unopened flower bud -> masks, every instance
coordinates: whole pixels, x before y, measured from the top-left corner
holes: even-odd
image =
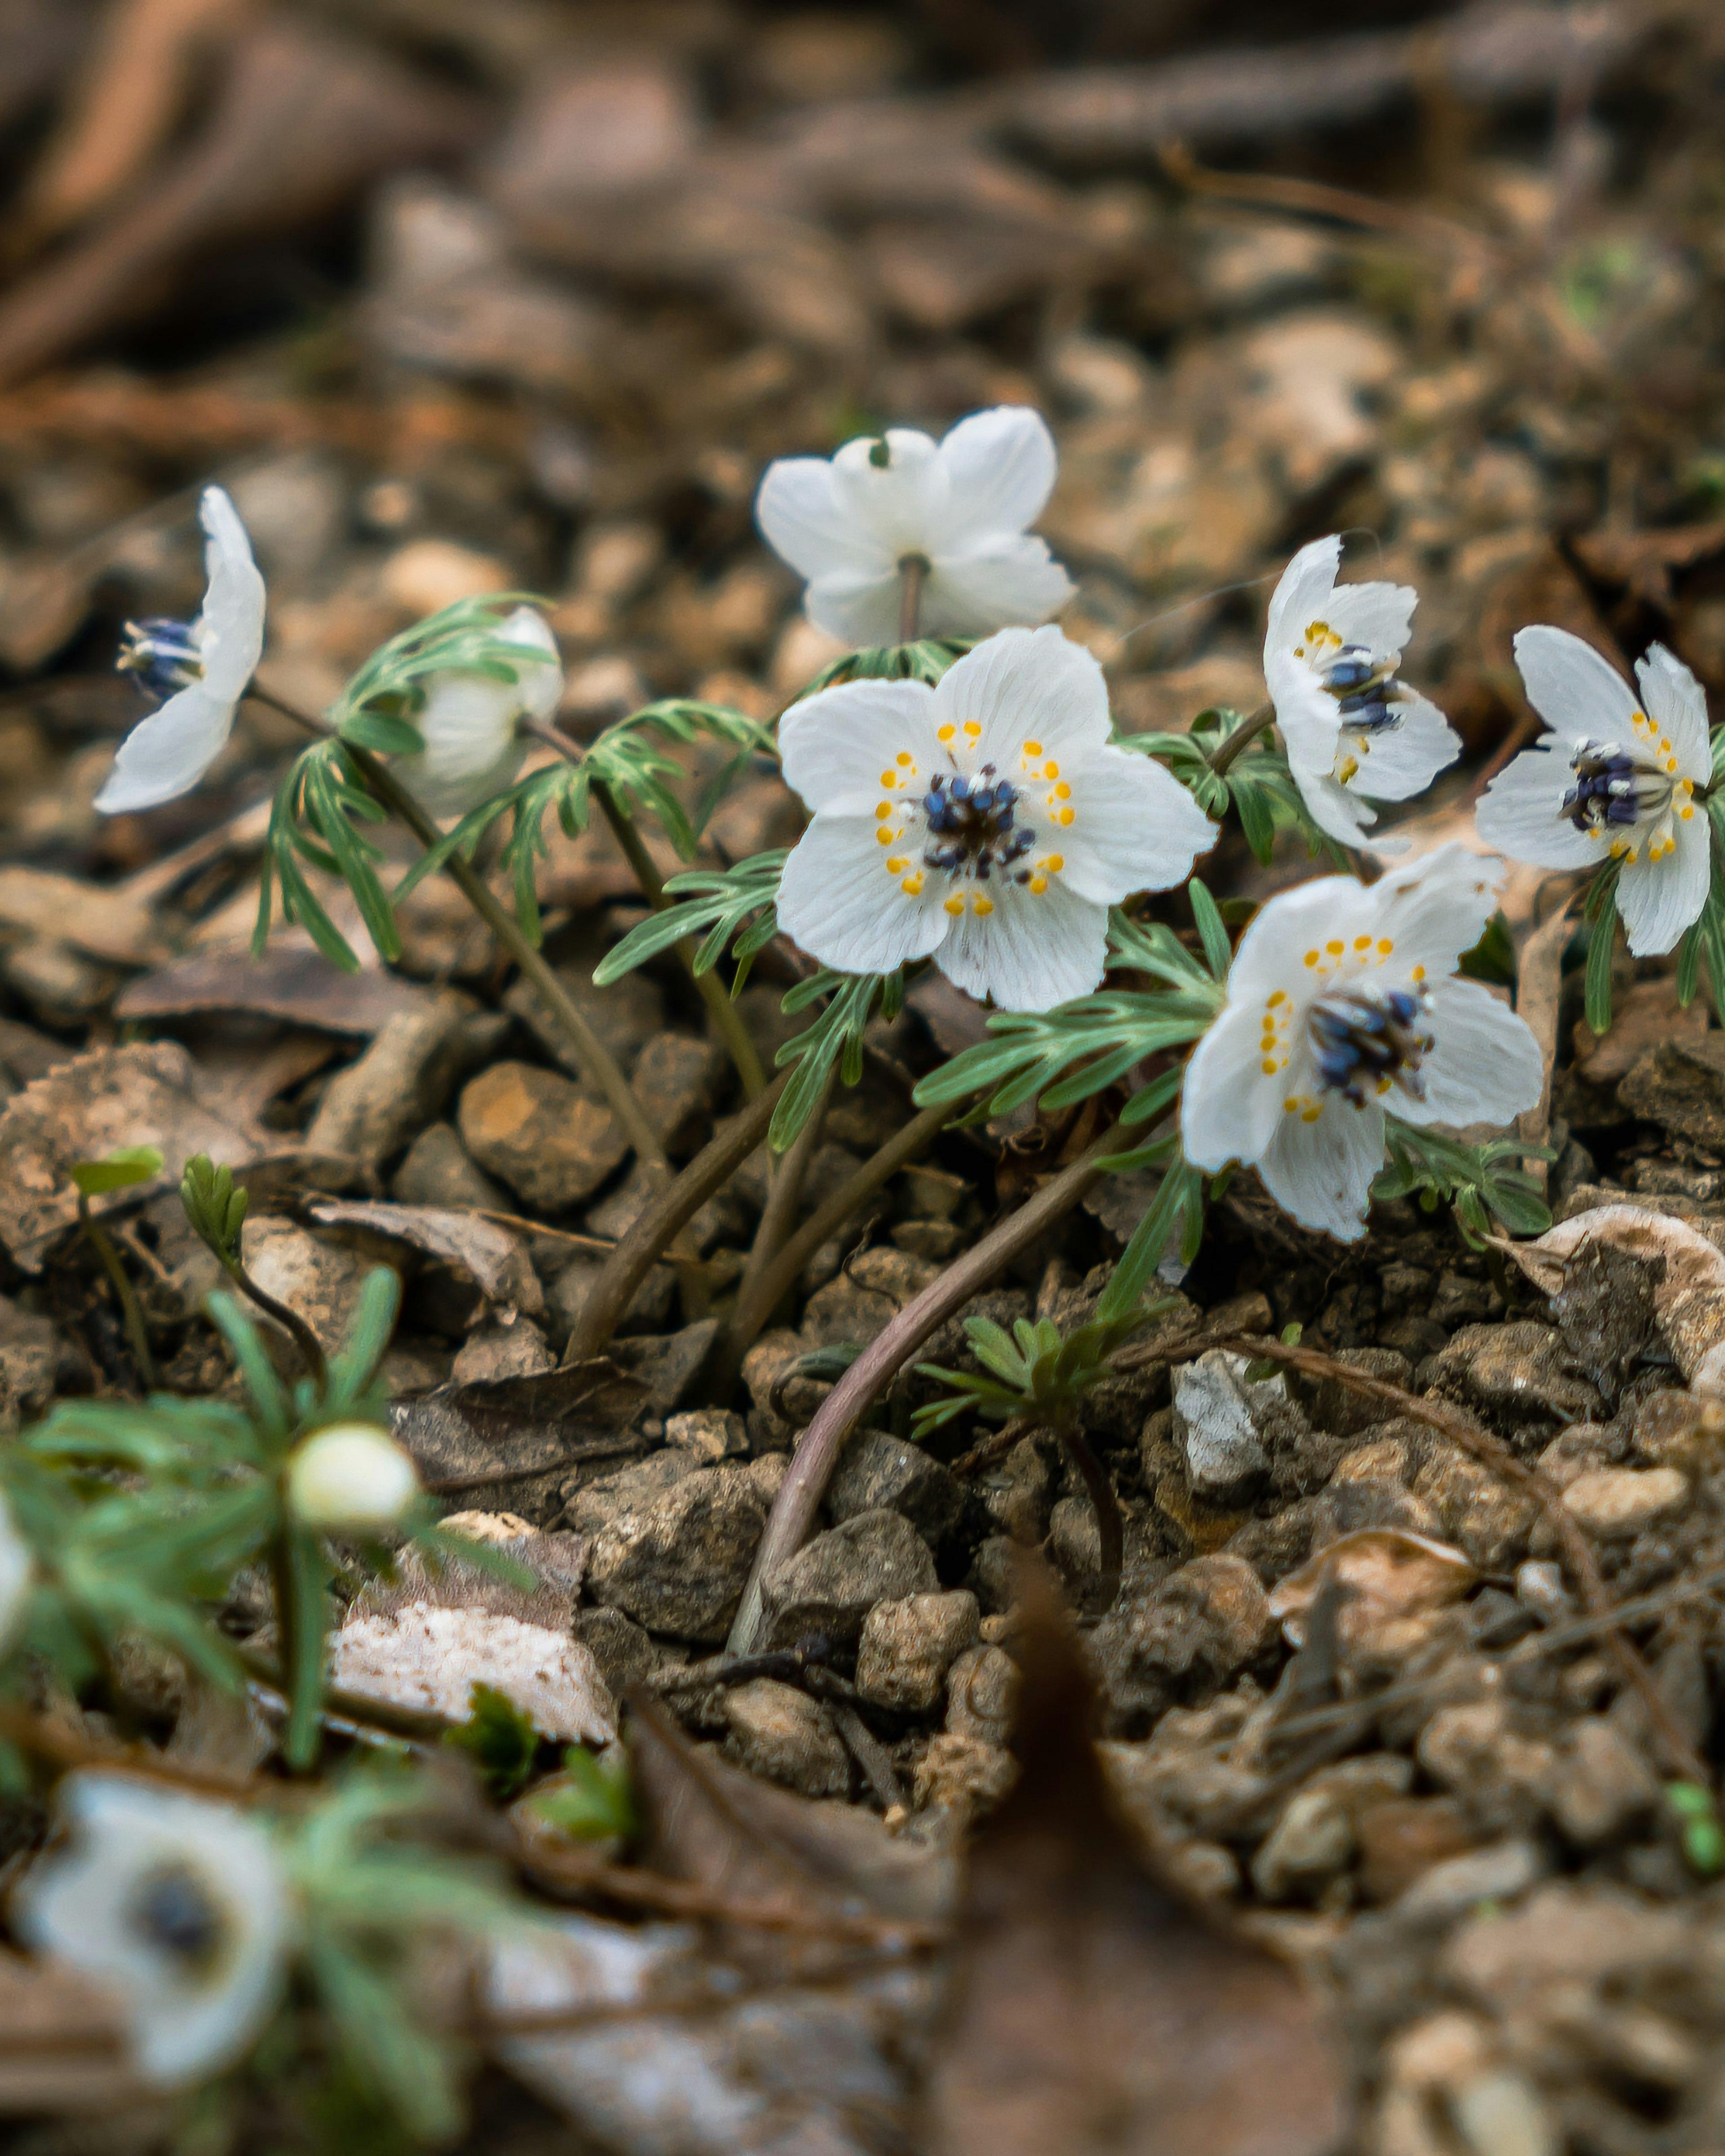
[[[418,1474],[410,1455],[382,1429],[369,1424],[346,1423],[330,1425],[304,1441],[292,1459],[288,1476],[288,1501],[294,1517],[304,1526],[337,1532],[381,1532],[397,1527],[419,1491]]]

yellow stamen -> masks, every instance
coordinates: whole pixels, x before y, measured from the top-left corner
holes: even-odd
[[[908,769],[913,767],[913,758],[908,752],[900,752],[896,759],[896,764],[901,768]]]
[[[951,723],[942,726],[937,731],[937,738],[942,742],[948,742],[954,737],[956,728]]]
[[[1064,857],[1057,854],[1052,854],[1045,857],[1042,865],[1050,873],[1059,873],[1064,869]]]
[[[1031,894],[1039,896],[1045,893],[1048,888],[1047,878],[1041,875],[1034,875],[1030,880],[1028,888]]]
[[[901,887],[905,893],[914,897],[919,896],[923,887],[924,878],[919,871],[905,878]]]
[[[991,914],[994,909],[993,901],[985,896],[979,895],[973,900],[973,911],[977,916],[983,917]]]
[[[965,909],[963,899],[956,896],[950,896],[944,903],[944,910],[948,915],[955,916],[962,916]]]
[[[892,804],[886,803],[877,804],[875,814],[877,819],[884,820],[891,818],[893,813]]]

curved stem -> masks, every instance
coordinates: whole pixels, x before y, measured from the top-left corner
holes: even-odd
[[[835,1194],[789,1238],[751,1281],[747,1273],[732,1317],[721,1340],[712,1389],[715,1397],[725,1399],[734,1390],[745,1354],[809,1260],[889,1178],[922,1151],[958,1110],[948,1103],[923,1111],[858,1168]]]
[[[308,1322],[295,1311],[261,1288],[239,1260],[223,1255],[223,1267],[235,1286],[261,1311],[290,1334],[322,1394],[327,1391],[328,1373],[326,1359],[320,1340]]]
[[[695,964],[696,947],[693,937],[680,939],[675,947],[687,974],[701,997],[732,1059],[747,1098],[753,1099],[763,1090],[768,1080],[741,1013],[719,974],[712,969],[697,973]],[[649,903],[656,912],[666,910],[670,903],[656,866],[633,820],[624,812],[608,786],[595,779],[591,789]],[[552,725],[523,720],[520,730],[550,747],[572,764],[583,761],[579,747]]]
[[[146,1391],[154,1389],[158,1382],[141,1304],[110,1238],[90,1215],[88,1196],[80,1190],[78,1198],[78,1215],[81,1230],[106,1275],[120,1308],[126,1335],[138,1368],[141,1382]]]
[[[824,1116],[838,1075],[836,1067],[829,1071],[818,1105],[773,1171],[768,1197],[741,1278],[732,1315],[721,1332],[707,1378],[714,1399],[726,1399],[733,1392],[740,1373],[742,1358],[776,1305],[768,1305],[757,1316],[762,1278],[792,1235],[808,1167],[819,1144]]]
[[[1224,773],[1250,742],[1267,732],[1275,722],[1276,712],[1274,703],[1266,701],[1219,744],[1209,759],[1211,773],[1219,776]]]
[[[791,1074],[780,1075],[710,1142],[675,1181],[653,1200],[608,1257],[585,1302],[566,1352],[566,1363],[572,1363],[599,1353],[608,1343],[648,1272],[693,1216],[765,1139],[775,1106]]]
[[[450,855],[444,869],[538,993],[582,1071],[600,1090],[649,1178],[662,1188],[672,1179],[669,1158],[624,1074],[514,915],[458,853]],[[429,850],[442,838],[435,824],[375,754],[347,741],[341,742],[342,752],[373,798],[395,814]],[[263,688],[254,680],[247,693],[311,732],[326,738],[333,737],[330,727]]]
[[[1056,1434],[1084,1482],[1096,1519],[1099,1536],[1099,1559],[1096,1584],[1101,1610],[1111,1607],[1117,1594],[1123,1564],[1123,1525],[1117,1496],[1106,1470],[1076,1424],[1059,1429]]]
[[[1116,1125],[917,1295],[912,1298],[850,1367],[821,1405],[792,1458],[791,1466],[773,1507],[726,1648],[731,1654],[752,1652],[760,1626],[764,1581],[793,1555],[806,1538],[845,1442],[873,1400],[934,1331],[993,1280],[1003,1268],[1080,1202],[1106,1172],[1100,1163],[1121,1145],[1121,1126]]]

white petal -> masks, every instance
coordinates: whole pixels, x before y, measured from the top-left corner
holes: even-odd
[[[1063,567],[1051,557],[1045,541],[1031,536],[1002,538],[963,553],[943,552],[935,555],[932,572],[925,584],[919,619],[922,635],[978,636],[1010,624],[1040,623],[1062,609],[1076,589]]]
[[[969,551],[983,535],[1023,533],[1041,512],[1052,490],[1058,466],[1054,439],[1040,414],[1027,406],[1001,406],[973,413],[957,424],[943,438],[938,452],[949,475],[951,488],[945,529],[937,536],[941,551]]]
[[[1301,549],[1291,561],[1278,583],[1269,608],[1265,664],[1267,676],[1274,652],[1291,653],[1295,646],[1303,642],[1306,628],[1314,620],[1325,619],[1341,557],[1341,537],[1331,536],[1312,542]]]
[[[923,682],[871,680],[844,683],[817,693],[793,705],[780,722],[779,738],[784,778],[812,810],[873,815],[876,805],[891,796],[882,784],[882,773],[897,769],[901,752],[913,757],[912,769],[925,782],[947,762],[934,737],[936,692]]]
[[[1080,896],[1104,905],[1118,901],[1135,891],[1165,890],[1188,877],[1196,856],[1214,845],[1219,833],[1183,786],[1163,766],[1143,756],[1110,746],[1070,757],[1061,767],[1070,773],[1075,820],[1043,840],[1065,857],[1064,882]]]
[[[1625,925],[1630,954],[1638,957],[1661,955],[1671,950],[1702,911],[1707,896],[1712,864],[1708,821],[1704,811],[1698,810],[1689,822],[1673,824],[1676,850],[1656,862],[1643,854],[1623,869],[1617,889],[1617,906]]]
[[[834,572],[896,574],[896,564],[879,542],[835,497],[832,465],[825,459],[800,458],[774,461],[766,471],[756,500],[756,517],[762,532],[773,549],[804,578],[816,581]]]
[[[544,619],[531,607],[521,607],[514,610],[501,624],[499,634],[504,642],[521,646],[531,659],[520,668],[515,694],[518,706],[524,713],[543,722],[551,720],[561,701],[563,684],[560,655],[555,635]],[[536,663],[541,656],[549,664]]]
[[[1478,1122],[1506,1127],[1519,1113],[1537,1105],[1543,1090],[1543,1075],[1539,1043],[1526,1023],[1481,983],[1454,978],[1437,982],[1430,990],[1434,1046],[1420,1068],[1425,1097],[1419,1101],[1397,1090],[1386,1097],[1384,1105],[1403,1120],[1414,1124],[1442,1123],[1459,1127]]]
[[[1337,721],[1327,714],[1304,709],[1303,701],[1277,711],[1291,772],[1310,816],[1320,829],[1344,846],[1358,846],[1363,843],[1363,834],[1377,819],[1376,813],[1334,778],[1334,767],[1341,733]],[[1333,702],[1319,691],[1324,703]]]
[[[1382,582],[1337,584],[1324,618],[1345,644],[1363,644],[1381,659],[1399,657],[1408,644],[1418,594],[1414,588]]]
[[[1403,715],[1396,727],[1360,738],[1357,747],[1348,739],[1360,767],[1347,783],[1348,789],[1377,800],[1405,800],[1423,793],[1436,775],[1460,756],[1462,742],[1440,710],[1424,697],[1415,697],[1399,706]]]
[[[995,910],[984,918],[968,910],[954,921],[947,938],[935,952],[936,964],[954,984],[979,999],[990,995],[1002,1009],[1043,1011],[1091,992],[1103,978],[1108,916],[1105,907],[1091,904],[1053,880],[1040,896],[1010,883],[992,888]]]
[[[1261,1180],[1276,1202],[1300,1224],[1352,1242],[1363,1236],[1371,1184],[1384,1160],[1384,1116],[1375,1102],[1358,1109],[1335,1093],[1324,1097],[1318,1118],[1308,1123],[1301,1112],[1284,1113],[1271,1142],[1257,1164]]]
[[[216,695],[206,679],[177,692],[136,727],[122,744],[95,805],[100,814],[116,814],[146,809],[187,793],[198,783],[225,745],[233,730],[235,701]]]
[[[1316,879],[1272,896],[1248,925],[1237,947],[1229,980],[1230,998],[1255,1003],[1280,988],[1300,1002],[1308,1002],[1325,985],[1318,964],[1332,941],[1345,950],[1359,934],[1378,937],[1380,911],[1373,891],[1352,876],[1332,875]]]
[[[1517,860],[1556,869],[1590,868],[1605,857],[1604,842],[1578,829],[1562,811],[1563,798],[1575,782],[1567,746],[1551,736],[1539,745],[1520,754],[1490,783],[1476,811],[1476,826],[1482,840]]]
[[[1708,716],[1705,690],[1691,670],[1662,644],[1655,644],[1637,664],[1636,672],[1648,714],[1668,738],[1677,760],[1677,774],[1701,783],[1711,778],[1712,766]]]
[[[934,690],[936,725],[977,726],[975,762],[993,762],[1002,776],[1018,784],[1021,777],[1021,749],[1028,739],[1054,759],[1107,742],[1110,726],[1107,688],[1100,665],[1087,650],[1051,626],[1034,630],[1010,627],[980,643],[949,670]]]
[[[934,950],[952,924],[942,906],[944,880],[928,875],[920,898],[904,893],[901,877],[885,869],[890,850],[879,845],[872,818],[823,814],[817,816],[787,861],[778,892],[779,925],[798,947],[821,963],[850,973],[885,973]]]
[[[424,752],[399,758],[394,767],[398,776],[428,812],[439,818],[459,815],[513,781],[526,746],[516,728],[522,702],[516,686],[470,675],[450,674],[433,677],[427,687],[426,702],[413,721],[426,744]]]
[[[1373,888],[1383,935],[1393,942],[1396,974],[1419,965],[1432,980],[1452,973],[1460,955],[1476,944],[1496,907],[1506,870],[1501,860],[1476,854],[1458,844],[1452,844],[1385,875]]]
[[[860,438],[845,444],[831,460],[833,497],[838,511],[881,548],[894,567],[906,553],[933,554],[937,536],[946,530],[951,487],[950,474],[932,439],[917,430],[893,429],[885,434],[887,462],[875,462],[882,438]]]
[[[1183,1082],[1181,1106],[1182,1147],[1186,1159],[1196,1167],[1215,1172],[1233,1160],[1255,1164],[1274,1137],[1282,1115],[1285,1088],[1276,1077],[1263,1073],[1260,1040],[1261,1002],[1230,1002],[1193,1051]]]
[[[853,649],[897,644],[901,617],[902,584],[896,566],[882,569],[826,572],[809,585],[804,602],[808,619],[827,634]]]
[[[225,490],[213,485],[204,490],[199,513],[208,536],[205,552],[208,590],[194,632],[204,666],[203,685],[213,697],[231,706],[239,701],[258,665],[263,646],[266,591],[238,512]]]
[[[1631,717],[1639,707],[1634,690],[1598,651],[1574,634],[1550,625],[1538,624],[1522,629],[1514,638],[1514,655],[1530,702],[1553,732],[1568,742],[1589,737],[1630,738]]]

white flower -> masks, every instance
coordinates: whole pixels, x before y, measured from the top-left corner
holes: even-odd
[[[369,1423],[331,1424],[302,1442],[290,1460],[287,1490],[290,1510],[304,1526],[335,1532],[384,1532],[398,1525],[419,1492],[418,1475],[410,1455],[384,1430]]]
[[[1224,1009],[1192,1055],[1182,1095],[1183,1146],[1193,1165],[1214,1171],[1234,1160],[1254,1166],[1276,1201],[1302,1224],[1351,1241],[1363,1235],[1371,1183],[1384,1162],[1385,1109],[1409,1124],[1506,1124],[1540,1098],[1543,1059],[1532,1029],[1479,983],[1454,977],[1457,957],[1477,941],[1495,905],[1503,865],[1452,844],[1365,886],[1349,877],[1322,877],[1269,900],[1243,935],[1229,975]]]
[[[119,663],[167,699],[127,736],[94,806],[111,815],[151,808],[190,791],[212,764],[231,735],[237,706],[257,666],[263,644],[265,593],[244,526],[228,494],[212,485],[201,497],[200,516],[205,531],[208,586],[202,612],[190,625],[157,619],[128,625],[129,641]]]
[[[9,1503],[0,1495],[0,1654],[7,1649],[21,1621],[34,1568],[33,1553],[19,1530]]]
[[[1691,671],[1657,644],[1635,666],[1642,701],[1604,657],[1580,639],[1553,626],[1535,625],[1519,631],[1513,649],[1529,699],[1552,732],[1513,761],[1489,786],[1476,814],[1480,834],[1514,858],[1551,869],[1589,869],[1612,859],[1622,862],[1616,899],[1633,955],[1668,952],[1702,911],[1710,883],[1709,816],[1693,794],[1712,778],[1706,694]]]
[[[929,953],[957,986],[1008,1009],[1040,1011],[1093,989],[1102,976],[1109,905],[1137,891],[1166,888],[1183,878],[1217,832],[1183,788],[1159,764],[1111,744],[1106,685],[1096,660],[1053,628],[1005,629],[957,661],[935,688],[915,680],[853,680],[796,704],[779,727],[785,776],[815,814],[785,867],[777,900],[783,930],[822,963],[850,973],[886,972]]]
[[[771,547],[809,582],[805,610],[817,626],[851,645],[888,644],[900,640],[901,564],[926,564],[917,633],[928,636],[980,636],[1007,625],[1041,623],[1065,605],[1074,587],[1043,541],[1025,536],[1051,492],[1057,465],[1054,442],[1040,415],[1026,407],[997,407],[960,420],[938,444],[920,431],[899,429],[846,443],[829,461],[811,458],[778,460],[768,467],[757,495],[757,519]]]
[[[1417,796],[1461,752],[1461,741],[1438,708],[1395,676],[1418,598],[1414,589],[1380,582],[1337,585],[1342,540],[1334,536],[1309,543],[1290,562],[1271,602],[1264,656],[1266,679],[1295,780],[1316,824],[1340,844],[1357,847],[1377,815],[1364,798],[1398,801]]]
[[[289,1894],[267,1830],[236,1808],[115,1774],[80,1771],[60,1784],[59,1810],[73,1835],[69,1845],[54,1849],[28,1873],[13,1900],[13,1923],[32,1948],[64,1962],[112,1992],[125,2007],[140,2071],[152,2083],[171,2085],[203,2078],[238,2060],[268,2018],[281,1993],[290,1925]]]
[[[455,671],[432,676],[428,683],[425,705],[411,720],[425,742],[424,752],[398,760],[394,768],[428,814],[439,817],[459,817],[512,783],[526,749],[517,724],[523,716],[547,722],[557,709],[564,685],[555,638],[542,616],[526,606],[510,614],[495,632],[502,641],[521,647],[524,654],[516,681],[509,684]]]

